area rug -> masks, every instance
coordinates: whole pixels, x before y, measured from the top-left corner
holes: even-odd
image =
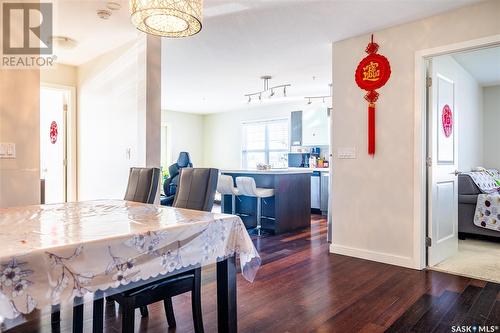
[[[491,242],[480,240],[459,240],[459,246],[458,253],[452,257],[431,268],[431,269],[458,275],[500,283],[500,243]]]

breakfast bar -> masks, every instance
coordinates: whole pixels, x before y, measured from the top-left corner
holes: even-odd
[[[295,168],[293,169],[249,170],[222,170],[221,173],[232,177],[236,187],[236,177],[253,177],[258,188],[274,189],[274,196],[263,200],[261,225],[263,229],[272,231],[276,234],[280,234],[286,232],[310,226],[311,200],[311,170]],[[235,201],[235,211],[241,218],[247,228],[252,228],[257,226],[257,200],[253,197],[238,195]],[[231,204],[232,200],[230,195],[225,195],[220,199],[223,200],[224,213],[231,213]]]

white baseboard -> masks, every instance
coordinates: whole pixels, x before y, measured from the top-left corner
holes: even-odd
[[[368,250],[333,244],[330,244],[330,253],[339,254],[368,260],[409,268],[415,269],[419,269],[419,267],[415,265],[413,258],[409,257],[401,256],[385,253]]]

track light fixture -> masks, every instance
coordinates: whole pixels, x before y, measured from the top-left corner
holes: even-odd
[[[309,96],[303,97],[308,101],[307,103],[308,105],[312,104],[313,100],[318,99],[322,99],[323,103],[325,103],[327,98],[331,98],[332,97],[331,88],[332,90],[332,85],[331,83],[329,84],[330,90],[330,95],[311,96]]]
[[[276,93],[275,89],[283,88],[283,96],[286,97],[287,95],[287,87],[291,86],[291,84],[286,84],[269,87],[269,80],[273,78],[271,77],[273,76],[267,75],[260,77],[263,81],[263,90],[258,92],[243,95],[249,98],[247,103],[250,103],[252,99],[253,96],[257,96],[260,102],[262,99],[262,94],[267,95],[268,91],[269,93],[269,98],[272,98]]]

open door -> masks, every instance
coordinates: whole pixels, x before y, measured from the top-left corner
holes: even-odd
[[[41,87],[40,92],[40,175],[44,190],[42,197],[45,204],[67,202],[67,172],[66,151],[67,147],[66,140],[66,120],[67,100],[66,91],[53,88]]]
[[[457,147],[458,127],[455,120],[458,119],[455,107],[455,80],[452,73],[448,73],[444,67],[440,65],[440,60],[438,56],[428,63],[428,87],[427,91],[428,101],[428,213],[428,234],[430,238],[430,246],[428,250],[428,265],[433,266],[455,254],[458,249],[458,170],[458,152]]]

